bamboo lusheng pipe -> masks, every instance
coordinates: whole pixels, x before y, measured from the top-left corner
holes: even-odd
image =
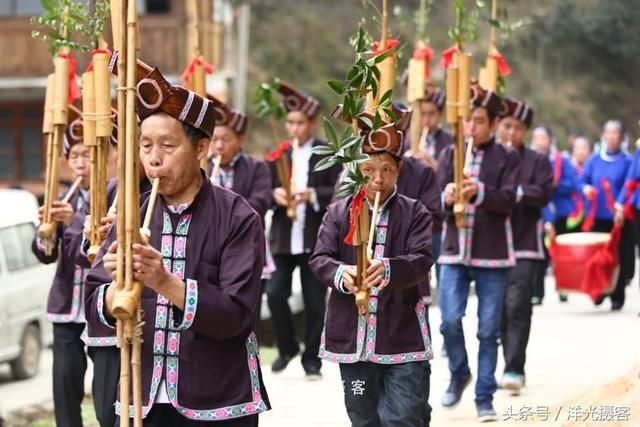
[[[367,245],[367,255],[369,260],[373,260],[373,243],[375,239],[375,232],[377,225],[379,205],[380,205],[380,196],[381,196],[379,191],[376,191],[374,199],[374,205],[372,215],[371,225],[370,225],[368,238]]]
[[[454,181],[456,190],[455,195],[455,199],[453,209],[456,226],[459,230],[464,227],[465,201],[462,194],[464,177],[464,142],[463,129],[464,123],[460,119],[456,125],[454,155]]]
[[[381,98],[387,91],[392,90],[395,84],[396,64],[396,57],[395,52],[390,52],[386,58],[379,63],[375,65],[380,72],[380,77],[378,80],[377,92],[374,98],[373,92],[367,93],[366,111],[374,115],[378,110],[379,102]],[[389,41],[388,32],[388,23],[387,0],[383,0],[382,5],[381,28],[381,36],[379,44],[379,48],[380,54],[387,51],[387,46]],[[384,119],[388,119],[383,111],[380,112]]]
[[[288,200],[287,215],[290,219],[295,220],[296,216],[295,192],[296,190],[295,174],[296,162],[297,154],[299,150],[299,139],[294,137],[292,143],[291,166],[288,183],[289,190],[288,193]]]
[[[368,250],[368,236],[370,225],[369,209],[365,207],[361,211],[358,221],[356,236],[354,236],[354,244],[357,244],[356,252],[357,250],[356,286],[358,290],[355,296],[355,301],[359,315],[366,315],[368,312],[368,306],[370,295],[370,289],[365,287],[364,283],[367,277],[367,270],[369,265]]]
[[[53,247],[53,243],[51,239],[57,227],[57,222],[51,220],[50,222],[44,223],[44,222],[40,225],[38,229],[39,235],[44,241],[45,249],[45,254],[50,255],[52,252]],[[79,187],[84,177],[78,176],[74,181],[64,197],[61,201],[63,203],[68,203],[70,199]],[[48,237],[43,237],[44,234]]]
[[[479,80],[480,85],[484,88],[495,92],[497,88],[498,74],[498,61],[492,55],[497,53],[496,43],[497,41],[496,29],[492,23],[490,30],[490,39],[487,59],[485,67],[480,69]],[[497,22],[497,0],[492,0],[491,18],[493,22]]]
[[[111,75],[108,70],[109,54],[105,52],[95,52],[93,56],[93,78],[95,97],[95,115],[89,115],[87,122],[95,121],[96,144],[94,149],[96,161],[92,168],[92,173],[95,167],[95,182],[92,182],[91,193],[91,216],[92,222],[91,245],[87,253],[88,260],[92,262],[102,245],[102,241],[99,231],[101,218],[107,214],[107,198],[106,191],[107,167],[109,148],[109,143],[113,130],[110,87]]]
[[[215,158],[213,168],[210,177],[210,179],[215,180],[218,174],[219,170],[221,166],[222,156],[221,154],[217,154]]]
[[[120,10],[119,39],[120,53],[118,63],[118,130],[121,141],[118,153],[118,178],[117,205],[120,212],[117,216],[117,254],[116,289],[114,294],[112,314],[117,320],[118,343],[121,355],[120,386],[120,402],[123,408],[123,414],[127,414],[132,392],[134,409],[133,418],[135,427],[142,426],[142,382],[141,377],[142,315],[140,307],[140,297],[143,285],[133,279],[133,244],[140,242],[139,217],[139,180],[137,170],[138,145],[137,136],[137,124],[135,112],[136,90],[136,61],[138,39],[136,2],[132,0],[123,0]],[[120,427],[129,427],[129,418],[125,415],[120,418]],[[133,381],[133,390],[129,388]]]
[[[62,141],[64,130],[67,124],[68,104],[69,76],[69,63],[67,59],[58,56],[54,58],[54,72],[52,102],[52,112],[53,136],[49,145],[51,149],[47,148],[49,165],[49,171],[47,171],[45,187],[45,200],[42,225],[39,228],[39,236],[44,240],[50,240],[55,230],[55,226],[51,219],[51,205],[59,191],[60,167],[60,159],[62,152]],[[63,48],[60,54],[68,54],[68,48]],[[46,245],[45,253],[50,254],[50,245]]]
[[[460,53],[457,58],[458,62],[458,72],[457,109],[458,116],[462,119],[468,117],[470,113],[471,77],[471,55],[467,53]]]
[[[186,4],[187,24],[189,48],[193,53],[193,58],[202,60],[203,58],[201,54],[200,45],[199,10],[197,0],[187,0]],[[201,63],[196,63],[194,66],[194,72],[189,77],[187,84],[188,88],[201,96],[206,97],[206,86],[205,71]],[[208,166],[208,162],[206,156],[200,161],[200,167],[206,171]]]
[[[45,191],[43,209],[43,223],[50,219],[51,215],[49,211],[52,203],[52,199],[53,195],[50,188],[50,184],[52,180],[51,176],[54,162],[53,145],[53,134],[54,130],[53,119],[53,102],[55,86],[55,76],[53,73],[48,75],[43,118],[43,126],[42,130],[47,139],[46,156],[45,181]]]

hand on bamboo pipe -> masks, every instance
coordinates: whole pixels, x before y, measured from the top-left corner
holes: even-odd
[[[479,188],[478,184],[477,179],[472,177],[464,178],[462,185],[463,185],[462,192],[463,197],[465,200],[469,200],[478,194]]]
[[[371,260],[367,269],[367,276],[364,282],[364,286],[367,288],[377,287],[379,291],[383,290],[390,282],[384,280],[385,270],[383,262],[379,259]]]
[[[309,188],[307,188],[300,190],[296,191],[294,195],[295,203],[297,205],[309,203],[311,199],[311,197],[313,190]]]
[[[63,223],[68,226],[72,220],[74,212],[71,204],[60,201],[53,201],[50,210],[51,214],[51,218],[53,222]],[[38,211],[38,216],[41,223],[43,219],[44,207],[40,207]]]
[[[114,221],[115,217],[114,215],[107,215],[101,219],[100,223],[100,227],[98,228],[98,232],[101,240],[104,241],[108,235],[110,231]],[[87,240],[91,238],[91,215],[86,215],[84,220],[83,233],[84,236]]]
[[[105,271],[109,276],[112,280],[116,281],[117,254],[117,242],[115,241],[110,244],[110,245],[107,251],[103,257],[103,267]]]
[[[343,265],[343,286],[348,292],[352,294],[356,294],[360,290],[356,287],[357,271],[357,267],[354,265]]]
[[[456,191],[456,187],[455,183],[448,183],[445,188],[444,193],[444,199],[445,205],[449,206],[455,203]]]
[[[288,199],[287,198],[287,194],[285,189],[281,187],[280,187],[273,189],[273,196],[275,201],[277,205],[284,207],[288,207],[289,203]]]

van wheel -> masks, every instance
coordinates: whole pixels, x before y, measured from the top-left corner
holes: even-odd
[[[31,324],[25,328],[21,342],[21,351],[19,356],[11,362],[11,368],[14,379],[19,380],[27,379],[36,375],[38,371],[41,351],[41,342],[40,331],[37,325]]]

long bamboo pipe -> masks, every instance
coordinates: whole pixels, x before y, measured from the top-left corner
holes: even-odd
[[[222,155],[218,154],[215,158],[213,168],[210,177],[211,180],[215,180],[218,174],[220,167],[221,167]]]

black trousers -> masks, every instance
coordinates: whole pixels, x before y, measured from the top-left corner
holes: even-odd
[[[206,426],[217,427],[258,427],[258,414],[222,421],[194,421],[182,416],[171,404],[154,404],[151,410],[143,421],[143,427],[202,427]],[[116,423],[113,427],[119,427],[119,417],[116,417]],[[130,425],[134,425],[131,421]]]
[[[84,377],[87,366],[84,342],[80,339],[85,323],[53,323],[53,391],[56,426],[61,427],[82,427],[81,405],[84,395]]]
[[[318,356],[320,340],[323,328],[326,301],[325,300],[327,290],[313,274],[308,265],[310,254],[301,254],[299,255],[274,255],[276,270],[268,281],[266,290],[268,299],[268,304],[272,315],[275,339],[281,356],[291,355],[299,351],[299,346],[295,331],[292,313],[288,301],[292,291],[292,275],[295,268],[300,268],[305,315],[305,349],[301,359],[304,367],[321,367],[321,361]]]
[[[611,299],[612,303],[618,303],[623,305],[625,301],[625,287],[630,282],[634,275],[635,265],[635,259],[634,236],[633,225],[629,221],[625,221],[621,234],[621,238],[618,249],[619,256],[620,270],[614,291],[609,295]],[[613,221],[609,220],[602,220],[596,219],[592,230],[598,232],[610,232],[613,227]]]
[[[116,418],[114,404],[117,398],[120,367],[120,351],[116,346],[110,347],[89,347],[88,352],[94,364],[94,369],[92,387],[92,392],[96,417],[101,427],[110,427],[114,426]]]
[[[515,266],[509,272],[503,308],[501,338],[505,363],[505,372],[513,372],[523,375],[525,374],[526,349],[530,334],[532,311],[531,299],[532,281],[535,277],[535,271],[538,266],[536,260],[518,259]]]

